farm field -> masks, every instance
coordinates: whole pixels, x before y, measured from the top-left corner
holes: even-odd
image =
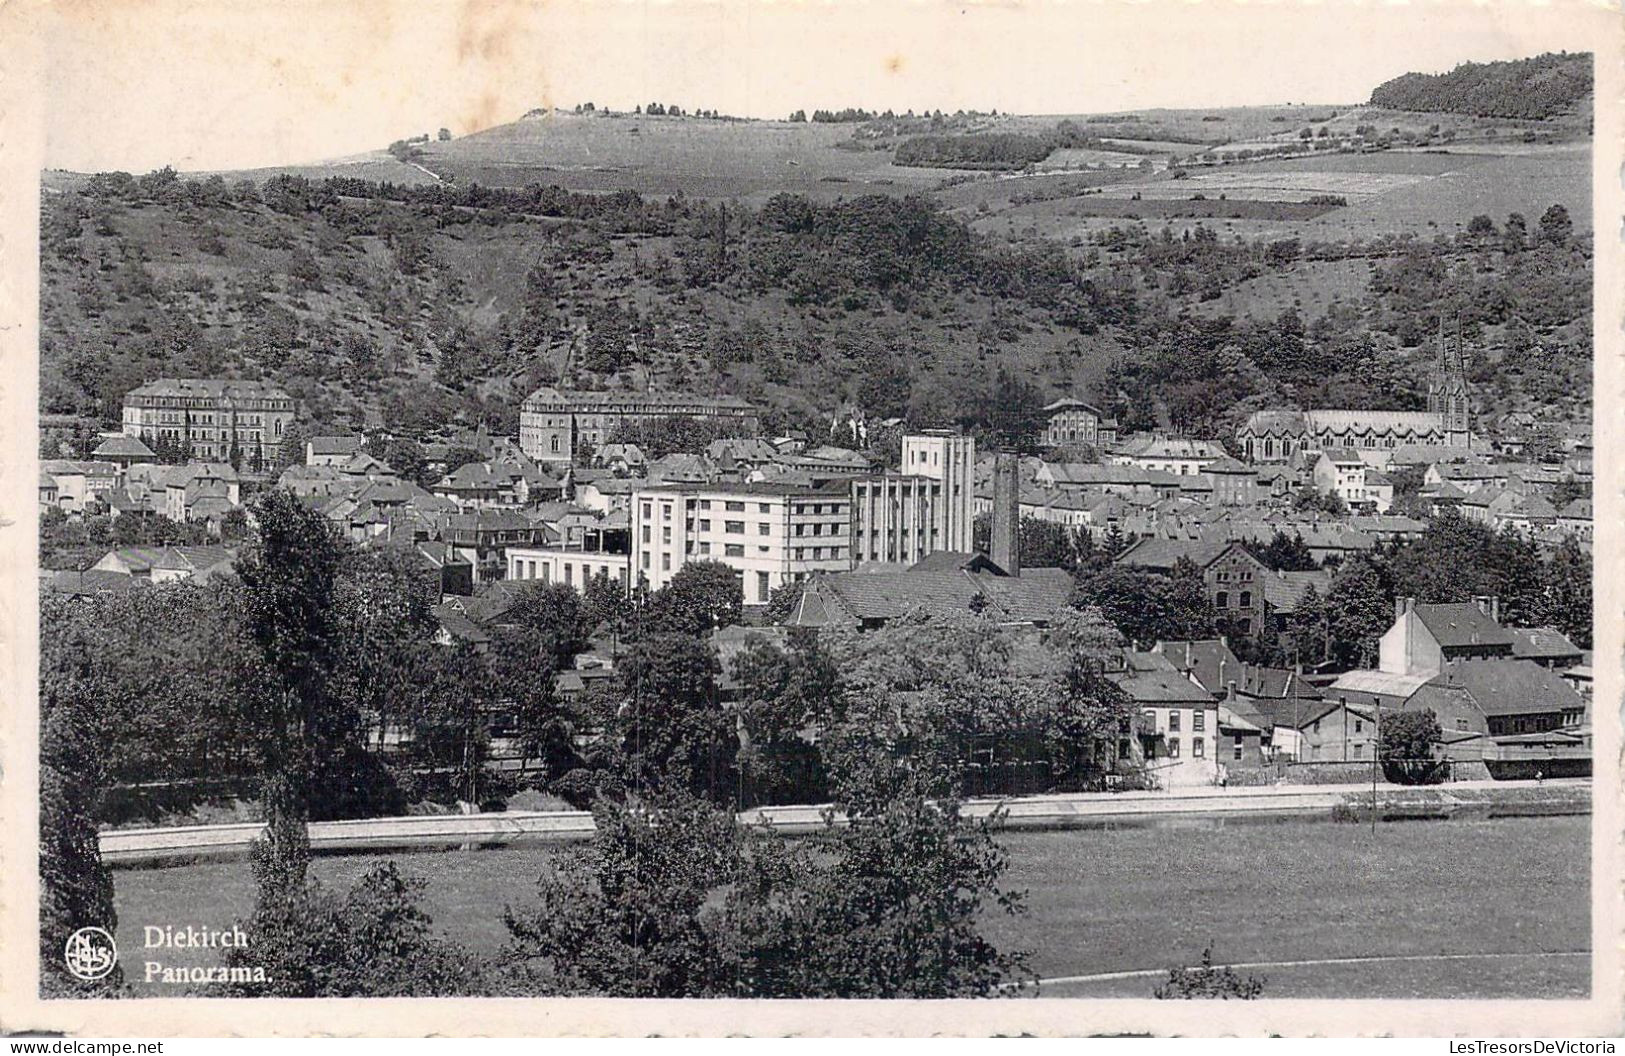
[[[1471,217],[1483,212],[1500,224],[1510,212],[1522,212],[1532,225],[1552,203],[1565,204],[1578,231],[1591,229],[1589,150],[1583,144],[1512,153],[1392,152],[1369,154],[1331,154],[1237,164],[1171,181],[1165,175],[1116,181],[1089,195],[1018,204],[977,217],[975,227],[984,231],[1016,235],[1028,228],[1067,242],[1136,218],[1155,226],[1170,222],[1177,232],[1202,219],[1226,236],[1334,241],[1410,233],[1422,238],[1464,230]],[[1349,201],[1345,207],[1307,206],[1305,200],[1319,195],[1338,195]]]
[[[512,187],[538,181],[580,191],[636,190],[641,193],[764,199],[778,192],[795,192],[828,196],[876,191],[899,193],[932,189],[957,170],[892,166],[890,152],[852,143],[853,125],[764,121],[747,122],[623,114],[611,116],[555,113],[528,118],[446,142],[423,144],[423,166],[459,182]]]
[[[1126,979],[1046,986],[1047,996],[1147,996],[1169,964],[1194,962],[1210,940],[1221,963],[1445,956],[1452,958],[1256,969],[1268,979],[1265,996],[1434,997],[1573,997],[1589,990],[1589,959],[1568,954],[1589,949],[1589,817],[1388,823],[1376,829],[1316,821],[1010,833],[1003,838],[1011,859],[1008,887],[1029,892],[1027,915],[989,920],[989,932],[1003,945],[1031,950],[1031,966],[1043,979],[1120,972],[1151,972]],[[557,847],[535,846],[495,850],[430,852],[395,856],[405,874],[428,880],[423,903],[439,929],[479,953],[495,952],[505,941],[502,907],[527,901],[538,870]],[[250,911],[255,893],[246,860],[115,872],[120,947],[137,994],[156,997],[159,987],[141,981],[141,929],[149,923],[225,927]],[[313,873],[325,882],[346,886],[378,856],[318,858]],[[209,951],[190,961],[174,950],[170,964],[205,964]]]

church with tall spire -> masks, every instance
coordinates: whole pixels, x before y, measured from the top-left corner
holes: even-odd
[[[1439,340],[1439,360],[1435,377],[1429,387],[1428,400],[1428,412],[1438,415],[1449,446],[1469,447],[1470,429],[1470,395],[1465,376],[1464,354],[1459,320],[1455,333],[1448,336],[1441,321]]]
[[[1459,322],[1454,334],[1448,334],[1441,320],[1436,371],[1428,386],[1427,411],[1355,409],[1268,409],[1254,412],[1237,431],[1239,447],[1250,462],[1286,462],[1301,454],[1335,447],[1371,451],[1368,460],[1383,465],[1381,451],[1418,446],[1468,450],[1471,446],[1470,392],[1465,375],[1465,350]]]

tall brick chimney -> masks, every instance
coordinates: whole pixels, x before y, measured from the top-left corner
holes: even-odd
[[[990,557],[994,564],[1011,576],[1018,576],[1020,572],[1019,539],[1019,489],[1018,464],[1016,455],[1001,453],[995,456],[994,475],[994,492],[990,539]]]

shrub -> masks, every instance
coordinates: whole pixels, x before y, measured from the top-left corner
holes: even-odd
[[[1243,979],[1229,966],[1215,967],[1213,961],[1214,948],[1211,941],[1204,950],[1200,964],[1195,967],[1176,967],[1169,970],[1168,980],[1154,989],[1154,997],[1159,1000],[1186,999],[1254,1000],[1261,996],[1266,981],[1265,977],[1248,976]]]

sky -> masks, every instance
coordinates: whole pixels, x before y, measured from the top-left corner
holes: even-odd
[[[781,117],[798,108],[974,109],[1048,115],[1146,108],[1364,101],[1376,84],[1406,71],[1441,72],[1465,61],[1518,58],[1548,50],[1589,50],[1619,27],[1617,11],[1577,0],[1501,3],[1232,0],[1053,0],[951,4],[920,0],[544,0],[525,4],[493,0],[60,0],[39,0],[44,116],[39,138],[45,166],[77,170],[226,169],[309,162],[379,149],[394,140],[444,127],[459,135],[515,119],[534,107],[592,102],[619,110],[655,100],[742,116]]]

